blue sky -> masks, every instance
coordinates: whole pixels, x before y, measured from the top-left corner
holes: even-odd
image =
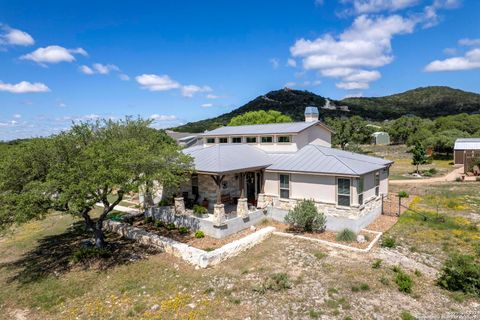
[[[287,86],[338,99],[347,96],[376,96],[396,93],[420,86],[444,85],[480,93],[480,0],[391,0],[221,1],[111,1],[0,1],[0,140],[46,135],[66,129],[75,121],[107,117],[118,118],[127,115],[151,117],[156,127],[167,127],[215,116],[233,109],[266,92]]]

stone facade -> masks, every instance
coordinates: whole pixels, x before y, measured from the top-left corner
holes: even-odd
[[[174,203],[175,213],[178,214],[184,214],[185,212],[185,203],[183,197],[177,197],[175,198],[174,199]]]
[[[247,199],[245,198],[240,198],[239,200],[238,198],[237,211],[237,215],[243,218],[244,218],[248,217],[249,213]]]
[[[221,226],[225,224],[225,220],[226,220],[224,205],[222,204],[215,204],[214,207],[214,214],[213,212],[214,220],[214,225],[217,226]]]

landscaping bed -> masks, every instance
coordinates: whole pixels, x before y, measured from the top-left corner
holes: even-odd
[[[142,216],[138,216],[128,223],[135,227],[141,228],[148,232],[161,236],[169,238],[179,242],[184,243],[193,247],[207,251],[211,251],[221,247],[229,243],[242,238],[256,231],[249,228],[236,233],[221,239],[214,238],[206,235],[200,236],[202,233],[194,231],[185,227],[177,227],[172,224],[165,223],[158,221],[153,221],[150,219],[146,219]]]

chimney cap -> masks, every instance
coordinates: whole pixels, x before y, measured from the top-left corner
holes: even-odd
[[[318,108],[314,106],[307,106],[305,109],[305,115],[310,114],[316,114],[318,115],[319,113]]]

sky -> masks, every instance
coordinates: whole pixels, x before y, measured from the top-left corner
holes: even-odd
[[[152,119],[155,127],[166,128],[219,115],[239,107],[258,96],[285,87],[311,91],[322,96],[339,99],[350,96],[380,96],[401,92],[421,86],[442,85],[480,93],[480,0],[390,0],[192,1],[48,1],[0,0],[0,140],[50,135],[69,128],[74,121],[84,121],[106,118],[118,119],[128,115]]]

